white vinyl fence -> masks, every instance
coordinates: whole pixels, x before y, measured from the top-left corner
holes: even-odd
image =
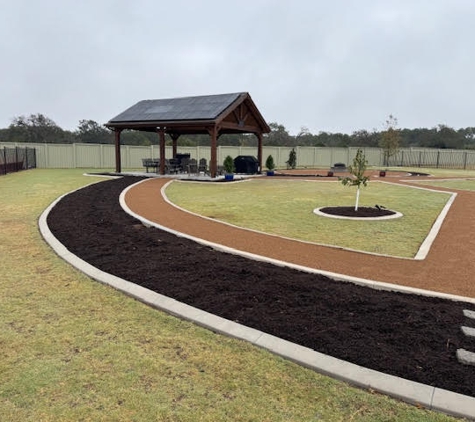
[[[115,146],[108,144],[59,144],[7,143],[0,143],[0,147],[27,147],[36,149],[37,168],[78,168],[115,169]],[[419,148],[401,148],[399,152],[390,158],[387,166],[475,169],[475,151]],[[344,148],[312,147],[295,147],[298,168],[328,168],[337,163],[351,164],[357,152],[357,147]],[[142,169],[142,158],[159,158],[159,145],[145,146],[128,146],[122,145],[121,150],[122,169]],[[291,147],[263,146],[263,166],[268,155],[272,155],[277,168],[286,169]],[[253,147],[219,146],[217,153],[218,164],[222,163],[227,154],[234,158],[240,155],[249,155],[257,157],[257,148]],[[370,166],[385,167],[383,150],[379,148],[362,148]],[[189,153],[191,157],[197,159],[206,158],[209,163],[210,157],[210,147],[199,146],[195,147],[178,147],[178,153]],[[166,146],[166,158],[172,158],[172,146]]]

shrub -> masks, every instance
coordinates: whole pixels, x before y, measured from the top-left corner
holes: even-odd
[[[295,149],[293,147],[289,154],[289,158],[287,162],[286,162],[289,168],[295,169],[297,164],[296,155]]]
[[[265,165],[268,170],[271,171],[275,169],[275,165],[274,160],[272,156],[273,155],[269,155],[266,160]]]
[[[225,157],[223,164],[224,169],[226,173],[233,173],[235,170],[234,161],[232,157],[228,155],[228,156]]]

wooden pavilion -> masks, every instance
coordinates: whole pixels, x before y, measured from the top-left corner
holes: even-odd
[[[257,138],[258,142],[257,159],[259,163],[259,168],[262,168],[262,151],[263,133],[270,133],[270,128],[247,92],[191,97],[149,100],[144,100],[137,103],[109,121],[105,126],[115,131],[115,142],[116,172],[121,173],[120,135],[122,130],[129,129],[152,132],[157,132],[159,139],[160,163],[159,170],[160,174],[165,174],[165,135],[167,134],[171,137],[173,144],[173,159],[177,153],[177,141],[179,136],[187,134],[208,134],[211,138],[211,157],[209,167],[211,177],[217,177],[217,145],[219,136],[223,134],[238,133],[253,133]]]

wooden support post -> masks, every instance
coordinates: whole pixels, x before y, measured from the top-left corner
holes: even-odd
[[[177,152],[177,141],[180,135],[175,133],[170,134],[170,135],[172,139],[172,152],[173,158],[176,158]]]
[[[258,150],[257,155],[258,155],[257,159],[258,159],[259,172],[262,172],[263,168],[262,166],[263,156],[262,158],[263,148],[262,144],[263,138],[262,133],[256,133],[256,134],[258,141]]]
[[[210,154],[210,176],[214,179],[217,175],[217,146],[218,130],[216,126],[216,125],[209,129],[208,130],[211,138],[210,149],[211,149]]]
[[[120,135],[122,130],[118,128],[114,129],[115,135],[115,148],[116,168],[116,173],[121,173],[121,156],[120,139]]]
[[[159,129],[159,138],[160,164],[160,174],[163,175],[165,174],[165,130],[163,127]]]

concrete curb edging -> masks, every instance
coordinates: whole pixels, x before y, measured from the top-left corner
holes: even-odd
[[[414,259],[419,260],[425,259],[427,256],[434,240],[441,228],[442,224],[455,200],[458,194],[454,192],[446,192],[451,195],[449,199],[445,205],[431,228],[429,233],[421,245]]]
[[[218,333],[246,341],[315,371],[365,389],[371,389],[402,400],[412,404],[421,405],[428,409],[440,411],[454,416],[475,419],[475,398],[393,376],[359,366],[315,351],[260,331],[220,317],[193,307],[97,269],[72,253],[52,234],[47,223],[47,216],[52,209],[67,193],[53,202],[41,215],[38,222],[40,231],[44,239],[58,255],[73,266],[93,279],[116,289],[152,307],[166,312],[172,315],[189,321]]]

